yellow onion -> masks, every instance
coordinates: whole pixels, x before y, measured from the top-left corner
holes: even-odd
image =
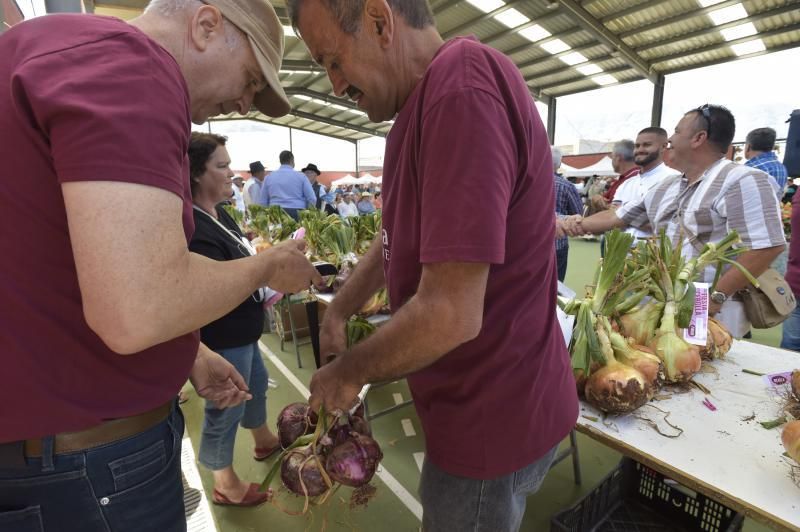
[[[782,433],[782,442],[787,454],[797,462],[800,463],[800,420],[795,420],[787,423],[784,427]]]
[[[649,347],[630,343],[620,336],[615,339],[615,333],[611,333],[611,340],[615,356],[618,361],[639,371],[655,390],[663,380],[663,365],[661,361],[653,352]]]
[[[573,371],[573,376],[575,380],[576,384],[577,393],[580,398],[584,398],[585,389],[586,383],[588,379],[587,375],[584,370],[576,367]],[[590,374],[598,370],[601,366],[597,362],[593,362],[590,367],[589,374]]]
[[[603,411],[614,414],[628,413],[640,407],[652,398],[653,388],[641,372],[620,362],[613,361],[591,374],[586,383],[585,390],[585,397],[589,403]]]
[[[702,362],[699,351],[699,347],[688,343],[676,332],[680,330],[675,327],[675,302],[666,302],[662,322],[656,337],[649,344],[654,350],[659,359],[663,362],[666,382],[687,382],[700,368]]]
[[[591,373],[585,385],[585,396],[587,401],[594,406],[605,412],[615,414],[628,413],[643,405],[651,398],[654,392],[654,388],[641,372],[616,360],[611,342],[605,329],[599,326],[597,332],[606,365]]]
[[[632,312],[627,313],[620,316],[619,321],[621,328],[620,332],[626,337],[632,339],[635,344],[642,345],[647,345],[655,334],[663,309],[663,305],[655,300],[651,300],[645,304],[638,307]]]
[[[708,327],[707,342],[706,346],[700,348],[700,354],[703,359],[711,360],[724,357],[731,347],[733,338],[729,331],[719,321],[714,318],[709,318]]]
[[[792,372],[791,379],[791,389],[796,399],[800,400],[800,370],[797,369]]]

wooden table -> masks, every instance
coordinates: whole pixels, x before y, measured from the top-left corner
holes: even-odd
[[[777,397],[769,391],[763,377],[741,372],[745,369],[763,373],[775,373],[800,368],[800,354],[738,340],[724,360],[714,361],[711,365],[714,371],[696,375],[695,380],[709,389],[711,396],[694,387],[683,394],[672,393],[668,386],[660,394],[673,394],[669,398],[649,403],[631,415],[604,418],[598,410],[583,402],[577,428],[580,432],[733,509],[778,530],[800,530],[800,489],[791,478],[792,461],[783,455],[784,451],[780,438],[781,428],[766,430],[757,422],[776,419],[780,409]],[[679,437],[669,438],[659,434],[645,419],[656,423],[663,433],[674,435],[679,432],[664,421],[666,415],[657,409],[669,412],[668,422],[684,430]],[[713,411],[702,404],[707,397],[718,410]],[[599,418],[595,422],[585,416]]]

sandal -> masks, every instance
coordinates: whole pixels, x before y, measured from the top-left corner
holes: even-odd
[[[271,490],[264,492],[259,491],[260,485],[256,483],[251,483],[243,499],[239,502],[233,501],[216,489],[213,490],[212,502],[217,505],[224,506],[250,507],[259,505],[268,501],[271,495]]]
[[[281,449],[280,442],[273,447],[271,448],[262,448],[256,447],[254,450],[254,454],[253,458],[257,461],[264,461]]]

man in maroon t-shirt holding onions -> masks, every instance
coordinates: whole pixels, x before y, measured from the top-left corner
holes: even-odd
[[[145,13],[128,24],[118,19],[79,14],[51,15],[21,23],[0,36],[0,118],[2,169],[0,173],[0,239],[4,254],[0,269],[0,298],[5,312],[0,323],[0,406],[0,530],[119,531],[171,531],[186,530],[179,459],[184,420],[174,404],[179,389],[189,375],[199,394],[225,408],[248,398],[246,383],[229,362],[199,343],[198,329],[238,306],[262,285],[293,293],[320,279],[304,256],[302,243],[290,242],[253,257],[223,263],[189,252],[188,243],[194,229],[187,154],[191,121],[199,125],[218,113],[249,112],[252,104],[267,115],[282,116],[291,108],[278,83],[284,36],[274,9],[264,0],[154,0]],[[12,175],[30,175],[38,190],[23,207],[17,200],[24,186]]]
[[[349,95],[373,122],[396,120],[387,139],[384,163],[382,231],[328,310],[321,330],[322,355],[339,354],[311,378],[311,407],[350,409],[362,385],[407,377],[427,442],[420,486],[425,531],[453,530],[510,531],[519,529],[527,496],[539,488],[559,442],[567,435],[577,419],[578,407],[567,351],[556,318],[556,274],[553,209],[542,209],[542,198],[554,197],[549,141],[526,84],[516,66],[505,56],[469,37],[442,41],[427,2],[288,0],[290,16],[315,61],[326,69],[336,95]],[[345,350],[344,321],[385,283],[389,293],[393,318],[365,341]]]

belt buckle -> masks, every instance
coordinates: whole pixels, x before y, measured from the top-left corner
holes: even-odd
[[[0,468],[23,468],[27,466],[24,453],[24,449],[25,441],[23,440],[5,443],[0,443]]]

